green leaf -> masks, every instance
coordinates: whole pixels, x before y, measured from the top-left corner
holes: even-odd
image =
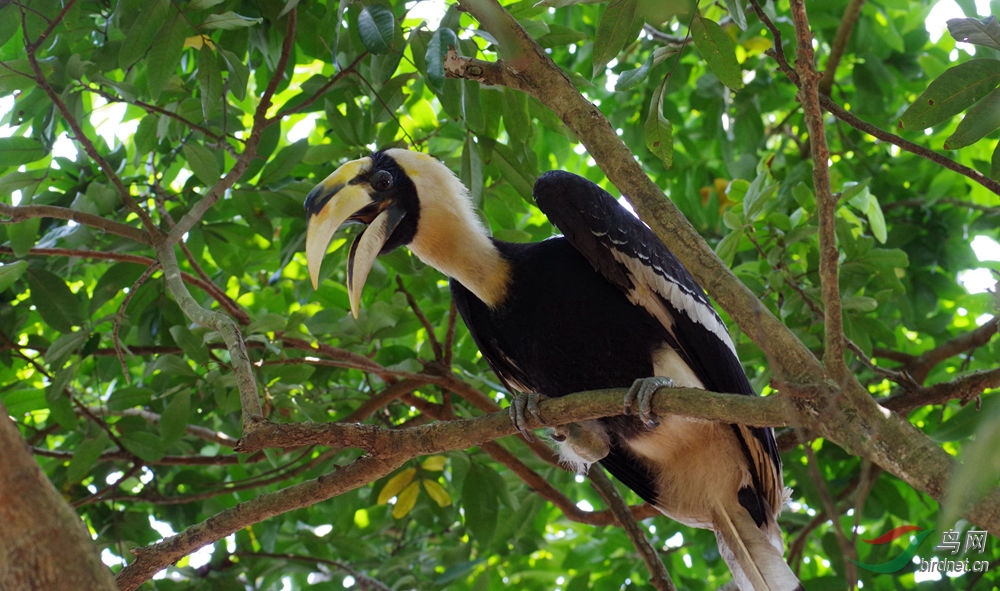
[[[358,16],[358,30],[362,43],[369,52],[377,55],[389,52],[395,32],[395,18],[391,10],[386,6],[374,4],[363,7]]]
[[[201,103],[203,116],[207,120],[222,107],[223,85],[219,61],[214,51],[206,43],[198,51],[198,63],[197,78],[199,86],[199,96]]]
[[[593,73],[595,77],[601,74],[609,62],[621,52],[627,44],[636,39],[643,22],[637,18],[637,0],[611,0],[599,21],[593,44]]]
[[[887,239],[887,228],[885,218],[881,207],[877,197],[871,194],[868,205],[865,213],[868,219],[870,229],[873,235],[880,243],[884,244]]]
[[[443,91],[445,79],[444,64],[449,48],[458,46],[458,38],[451,28],[441,27],[431,37],[425,54],[426,66],[426,80],[429,87],[435,92],[439,94]]]
[[[942,122],[967,108],[991,92],[1000,82],[1000,60],[992,59],[974,59],[948,69],[935,79],[904,113],[900,119],[900,126],[914,130],[927,128]]]
[[[84,479],[95,465],[108,444],[109,440],[108,436],[103,431],[99,431],[97,435],[93,437],[88,437],[78,444],[68,465],[65,478],[68,483],[77,483]]]
[[[644,126],[646,147],[655,155],[669,168],[672,164],[673,156],[673,136],[672,123],[662,114],[663,98],[669,78],[665,78],[654,93],[651,99],[649,110]]]
[[[652,55],[643,65],[638,68],[624,71],[620,74],[615,86],[615,91],[625,91],[636,87],[646,80],[652,65]]]
[[[1000,454],[995,453],[1000,446],[1000,407],[994,407],[988,416],[983,417],[972,441],[965,446],[947,488],[945,500],[938,523],[945,524],[954,523],[970,504],[978,500],[994,489],[1000,474]]]
[[[866,313],[875,311],[878,307],[878,301],[874,298],[866,296],[850,296],[842,298],[842,305],[845,310],[852,310]]]
[[[727,266],[731,266],[738,251],[741,240],[744,234],[742,230],[733,230],[719,241],[715,249],[717,255]]]
[[[251,27],[263,22],[263,18],[253,18],[242,16],[232,11],[228,11],[223,13],[210,15],[202,22],[201,28],[208,30],[216,29],[227,30],[231,30]]]
[[[746,4],[748,0],[725,0],[725,5],[735,24],[742,30],[747,30],[747,22],[744,9],[744,4]]]
[[[309,147],[307,140],[300,140],[283,148],[266,164],[261,173],[258,183],[260,185],[267,185],[281,181],[291,174],[292,170],[301,163],[305,154]]]
[[[23,388],[14,390],[6,390],[0,393],[0,399],[6,408],[8,415],[16,420],[25,415],[35,411],[45,409],[47,405],[44,391],[37,388]]]
[[[207,187],[213,186],[219,179],[221,175],[221,170],[216,153],[201,145],[190,143],[185,143],[182,148],[183,154],[188,166],[194,174],[196,178],[200,181]]]
[[[734,41],[729,35],[718,23],[704,18],[699,15],[695,15],[690,26],[693,42],[705,60],[708,67],[726,86],[734,90],[743,89],[742,71],[736,56]]]
[[[991,159],[990,176],[995,179],[1000,177],[1000,141],[994,149]]]
[[[120,46],[118,57],[118,64],[123,70],[129,68],[141,59],[159,37],[158,33],[164,26],[171,4],[170,0],[153,0],[142,5],[142,14],[136,17]],[[173,63],[170,67],[175,67],[177,63]]]
[[[114,411],[119,411],[128,409],[145,407],[151,403],[154,393],[152,389],[143,387],[133,386],[123,386],[115,389],[108,398],[107,405],[108,409]]]
[[[150,114],[143,117],[138,124],[135,135],[133,137],[133,143],[138,154],[146,154],[155,150],[159,140],[158,135],[159,116]]]
[[[42,218],[33,218],[21,222],[12,224],[6,228],[11,248],[15,256],[20,257],[26,256],[35,245],[38,237],[38,232]]]
[[[209,363],[211,359],[203,340],[185,326],[181,325],[175,325],[170,327],[169,331],[175,342],[185,353],[192,361],[199,365],[205,365]]]
[[[69,357],[74,354],[80,349],[90,336],[90,332],[86,330],[81,330],[73,332],[67,332],[60,335],[50,346],[44,356],[47,363],[53,368],[61,368]]]
[[[65,389],[70,379],[78,368],[72,365],[57,371],[45,391],[45,397],[50,413],[50,417],[63,428],[72,430],[76,428],[78,421],[73,404]]]
[[[108,268],[98,280],[91,293],[90,310],[93,312],[110,300],[123,294],[126,288],[130,288],[143,272],[143,266],[132,263],[118,263]]]
[[[220,4],[226,0],[191,0],[190,8],[194,10],[205,10],[211,8]]]
[[[160,437],[165,447],[182,437],[190,421],[191,415],[191,393],[187,390],[182,390],[173,395],[162,413],[159,425]]]
[[[944,145],[944,149],[958,149],[972,144],[1000,127],[1000,89],[995,89],[971,108],[957,127],[954,133],[946,139]]]
[[[72,292],[63,279],[46,270],[33,268],[28,270],[27,279],[31,293],[30,301],[47,324],[59,332],[70,332],[73,327],[83,324],[85,318],[80,297]]]
[[[41,142],[32,138],[15,136],[10,137],[0,137],[0,167],[6,167],[15,168],[21,165],[36,161],[44,157],[47,153],[47,151]]]
[[[949,32],[956,41],[960,41],[1000,50],[1000,24],[996,15],[992,15],[980,20],[969,18],[948,19],[947,24]]]
[[[8,263],[0,263],[0,292],[4,291],[13,285],[23,274],[27,269],[28,265],[27,261],[20,260]]]
[[[498,490],[504,486],[501,480],[498,486],[496,473],[487,467],[474,463],[470,467],[470,472],[464,483],[462,493],[462,505],[465,516],[465,523],[472,537],[482,546],[489,546],[496,532],[499,515],[499,500],[497,494]]]
[[[158,462],[165,454],[164,446],[160,438],[152,432],[139,430],[130,430],[123,433],[119,436],[119,440],[126,449],[129,452],[148,462]]]
[[[226,63],[229,74],[228,79],[228,89],[236,99],[242,101],[246,96],[248,85],[250,72],[248,66],[237,56],[233,53],[224,49],[220,49],[220,53]]]
[[[147,70],[147,85],[150,95],[154,98],[158,98],[163,91],[171,84],[176,74],[184,48],[185,39],[190,29],[185,18],[179,14],[174,14],[166,23],[157,35],[156,42],[149,50],[148,59],[144,60]]]

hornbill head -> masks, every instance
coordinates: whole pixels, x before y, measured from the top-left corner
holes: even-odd
[[[308,267],[314,288],[318,286],[321,263],[336,230],[342,225],[349,222],[367,224],[367,228],[355,238],[349,253],[347,280],[350,304],[353,315],[357,317],[362,288],[377,256],[410,241],[415,233],[419,209],[414,185],[409,176],[387,152],[379,152],[370,156],[347,162],[331,174],[313,189],[306,198],[305,207],[308,217],[306,248]]]
[[[318,286],[321,262],[336,230],[344,223],[359,222],[368,226],[353,242],[348,256],[347,284],[352,313],[357,318],[363,285],[378,255],[404,245],[425,262],[450,276],[466,279],[471,289],[480,292],[487,302],[496,299],[502,290],[504,278],[501,272],[497,278],[497,265],[490,263],[490,245],[484,228],[474,212],[466,189],[449,169],[430,155],[403,149],[388,149],[344,164],[313,189],[306,198],[305,207],[308,216],[306,251],[309,270],[314,287]]]

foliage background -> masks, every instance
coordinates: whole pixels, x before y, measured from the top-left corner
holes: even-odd
[[[245,341],[265,417],[283,423],[343,421],[400,427],[481,414],[506,397],[455,316],[442,277],[402,249],[381,258],[370,276],[360,319],[347,315],[343,247],[328,255],[321,288],[312,290],[304,265],[304,194],[338,164],[377,147],[410,144],[435,155],[460,174],[498,239],[541,240],[553,231],[529,200],[534,177],[554,167],[580,173],[618,193],[555,115],[536,99],[515,90],[444,77],[444,54],[451,44],[464,56],[495,60],[498,42],[452,4],[439,24],[428,24],[403,2],[305,3],[231,0],[7,2],[0,7],[0,92],[6,112],[1,143],[0,398],[52,482],[81,515],[113,569],[132,560],[130,553],[250,499],[335,472],[361,456],[360,450],[312,446],[233,453],[242,431],[239,374],[231,370],[232,336],[207,308],[232,317]],[[812,350],[822,351],[824,330],[810,145],[795,87],[774,59],[774,35],[744,3],[614,1],[607,3],[529,0],[505,5],[589,100],[599,107],[651,176],[744,283]],[[411,459],[401,471],[327,500],[257,522],[171,567],[146,588],[267,589],[329,588],[580,589],[642,588],[649,576],[626,534],[609,524],[603,501],[586,481],[551,465],[545,452],[510,436],[488,446]],[[990,187],[828,117],[832,189],[844,192],[836,211],[845,335],[851,340],[850,370],[870,391],[957,457],[975,432],[990,442],[1000,410],[989,391],[1000,383],[995,293],[969,293],[957,279],[962,271],[1000,266],[976,259],[973,237],[1000,238],[1000,205]],[[949,116],[925,130],[898,128],[900,117],[933,80],[972,52],[947,34],[932,42],[924,25],[932,5],[888,1],[809,3],[821,72],[839,51],[827,91],[834,102],[856,116],[997,180],[996,132],[983,121],[983,140],[945,151],[962,118]],[[793,504],[783,517],[791,562],[810,589],[842,589],[860,580],[866,589],[915,589],[914,573],[875,575],[844,562],[856,548],[862,562],[885,562],[906,546],[870,547],[858,540],[902,524],[941,527],[938,501],[823,439],[793,427],[780,433]],[[654,517],[641,523],[680,589],[713,589],[729,579],[710,534]],[[762,349],[734,327],[741,358],[756,388],[768,394],[775,385]],[[996,483],[995,461],[981,454],[968,462],[985,468],[954,483],[959,492]],[[763,7],[793,55],[794,34],[785,1]],[[990,573],[925,584],[937,588],[994,589],[996,576]],[[974,58],[997,58],[997,50],[977,45]],[[531,473],[554,485],[539,494]],[[845,44],[835,41],[839,27],[852,32]],[[181,271],[182,286],[169,284],[172,270]],[[957,3],[968,16],[977,15],[971,2]],[[997,558],[992,537],[985,558]]]

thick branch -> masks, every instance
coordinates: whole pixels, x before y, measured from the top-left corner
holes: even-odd
[[[238,327],[231,317],[224,314],[203,308],[191,295],[182,279],[172,242],[161,242],[156,248],[158,259],[162,267],[167,288],[178,305],[188,318],[200,325],[217,331],[226,343],[240,396],[244,425],[252,418],[260,417],[262,413],[255,377],[245,344]]]
[[[7,409],[0,402],[0,449],[4,450],[0,464],[0,518],[4,531],[0,541],[0,589],[78,589],[113,590],[115,586],[109,570],[101,562],[97,551],[79,518],[53,486],[29,452],[13,421],[9,420]]]
[[[302,423],[280,424],[260,420],[246,431],[236,449],[241,452],[252,452],[269,447],[295,447],[309,445],[322,445],[337,449],[358,448],[373,455],[407,454],[412,457],[471,447],[518,432],[507,410],[500,410],[478,418],[442,421],[405,429],[393,429],[358,423]],[[757,426],[785,426],[790,424],[791,407],[783,395],[763,397],[708,392],[697,388],[660,388],[651,406],[656,414],[671,414]],[[620,414],[627,389],[616,388],[583,392],[561,397],[539,401],[539,423],[527,425],[533,429],[556,426]]]
[[[403,456],[387,457],[364,456],[337,471],[276,492],[263,495],[221,512],[212,517],[154,545],[135,550],[137,559],[117,574],[117,581],[120,591],[133,591],[159,571],[201,547],[212,543],[243,528],[268,518],[317,503],[362,486],[389,474],[400,466],[408,458]]]
[[[879,402],[883,406],[904,415],[917,408],[928,405],[945,403],[951,400],[959,400],[963,405],[980,396],[989,388],[1000,388],[1000,369],[993,369],[964,375],[954,380],[915,390],[893,395]]]
[[[945,360],[985,345],[1000,332],[1000,316],[994,316],[991,320],[972,330],[947,341],[917,356],[908,355],[884,349],[876,349],[874,355],[903,363],[902,371],[908,372],[916,383],[922,384],[934,367]]]

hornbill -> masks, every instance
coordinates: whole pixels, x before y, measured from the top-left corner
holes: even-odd
[[[311,191],[304,202],[308,217],[306,251],[312,282],[317,287],[321,262],[335,231],[345,222],[360,222],[369,226],[354,240],[349,253],[347,280],[351,311],[357,315],[363,284],[378,255],[404,245],[426,263],[450,277],[452,296],[475,342],[492,369],[511,391],[553,397],[591,389],[631,387],[625,406],[637,402],[648,411],[648,396],[662,383],[645,378],[662,375],[676,385],[726,393],[754,394],[726,329],[699,285],[652,231],[597,185],[574,174],[558,171],[543,173],[533,188],[537,205],[563,234],[537,243],[511,243],[492,239],[473,210],[466,188],[446,166],[427,154],[391,148],[344,164]],[[782,558],[783,544],[776,518],[787,496],[773,430],[674,416],[653,417],[647,412],[587,421],[562,431],[561,458],[582,472],[595,460],[662,513],[686,525],[714,530],[722,554],[741,590],[801,590],[799,581]],[[538,411],[521,403],[517,408]]]

